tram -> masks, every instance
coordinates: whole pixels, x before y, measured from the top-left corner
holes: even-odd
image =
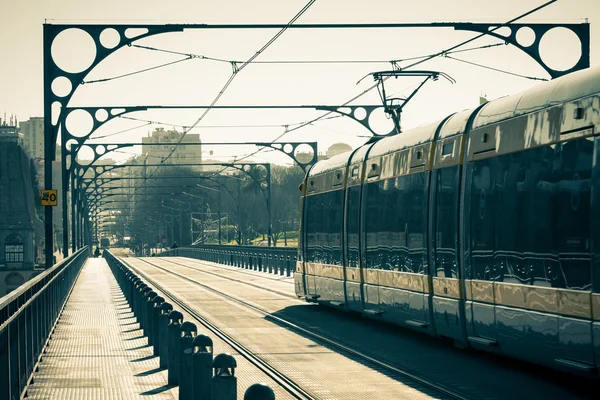
[[[537,86],[522,93],[491,101],[477,108],[458,112],[434,123],[367,143],[356,150],[314,164],[301,185],[301,214],[297,271],[294,277],[296,294],[308,301],[356,312],[434,336],[448,338],[460,346],[467,346],[585,374],[597,374],[600,358],[600,136],[600,67],[573,73]]]

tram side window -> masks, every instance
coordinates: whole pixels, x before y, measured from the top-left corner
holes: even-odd
[[[524,251],[531,239],[531,226],[527,222],[528,217],[527,200],[529,190],[529,179],[531,163],[529,161],[529,155],[523,152],[498,157],[491,160],[494,188],[494,210],[493,269],[492,280],[524,284],[530,284],[530,268],[524,257]]]
[[[591,249],[590,238],[593,141],[589,139],[580,139],[479,161],[471,164],[468,179],[470,183],[470,234],[471,278],[539,286],[589,290],[591,286]]]
[[[408,268],[411,272],[418,273],[427,273],[427,253],[426,244],[428,197],[428,176],[429,172],[421,172],[410,175],[410,187],[408,235],[409,266]]]
[[[321,252],[319,248],[319,245],[321,233],[321,225],[322,219],[321,215],[322,199],[320,195],[314,195],[306,197],[306,228],[305,226],[306,234],[306,256],[308,262],[319,262],[321,259]]]
[[[459,166],[437,170],[436,186],[435,219],[435,275],[441,277],[458,278],[458,256],[457,247],[458,223],[459,181],[460,177],[459,172]]]
[[[558,181],[558,174],[553,170],[561,164],[555,162],[555,146],[543,146],[543,147],[526,152],[526,164],[522,164],[521,168],[525,170],[523,184],[526,189],[524,199],[524,214],[521,229],[523,233],[520,238],[523,244],[519,251],[525,260],[531,276],[531,284],[536,286],[559,287],[564,287],[563,280],[560,273],[560,265],[555,243],[555,237],[557,225],[557,214],[556,189]]]
[[[356,268],[359,266],[359,206],[360,186],[355,186],[348,189],[347,201],[348,201],[346,214],[347,228],[347,258],[349,267]]]
[[[471,182],[469,204],[470,236],[470,270],[468,276],[473,279],[482,280],[495,280],[495,275],[493,258],[494,220],[494,196],[493,167],[494,159],[486,159],[470,164],[469,167],[468,182]]]
[[[305,197],[301,195],[300,200],[300,215],[298,227],[298,261],[304,261],[304,251],[305,253],[304,244],[305,246],[303,235],[304,237],[305,230],[304,225],[305,227],[305,222],[304,222],[306,215],[304,211],[304,205]]]
[[[307,197],[306,231],[307,257],[307,262],[316,262],[337,265],[341,265],[341,242],[342,200],[342,190],[323,193]]]
[[[389,218],[393,223],[394,231],[392,264],[394,270],[412,272],[409,260],[409,255],[407,241],[409,217],[410,183],[411,177],[408,175],[396,177],[395,182],[396,200],[395,202],[396,206],[393,213]]]
[[[591,289],[590,218],[592,164],[594,145],[593,139],[587,138],[570,141],[556,146],[560,151],[555,160],[557,165],[560,159],[560,171],[557,198],[558,210],[557,217],[556,244],[560,259],[560,264],[564,278],[564,287],[572,289],[580,289],[587,290]]]
[[[335,265],[341,265],[341,235],[342,227],[343,205],[343,190],[335,190],[337,191],[328,192],[329,202],[328,229],[328,247],[330,252],[329,259],[329,263]]]
[[[426,173],[419,173],[367,184],[365,188],[366,192],[365,204],[366,266],[371,268],[419,273],[426,271],[427,264],[426,259],[427,185]]]
[[[384,182],[373,182],[366,185],[365,214],[366,257],[366,268],[382,269],[381,263],[379,239],[382,228],[381,224],[382,216],[382,206],[383,200],[381,190]]]

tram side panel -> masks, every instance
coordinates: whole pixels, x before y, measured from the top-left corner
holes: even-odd
[[[300,187],[302,192],[300,199],[299,216],[298,250],[296,269],[294,275],[294,280],[295,292],[298,297],[302,298],[306,298],[305,269],[304,261],[305,255],[305,223],[304,204],[305,198],[304,193],[305,183],[304,180]]]
[[[593,284],[592,293],[592,308],[593,330],[593,340],[595,352],[596,367],[599,375],[598,367],[600,364],[600,224],[596,223],[600,220],[600,137],[594,138],[594,147],[592,179],[592,198],[591,221],[595,221],[591,223],[592,269]]]
[[[584,368],[595,365],[592,337],[590,217],[592,165],[595,139],[582,131],[573,135],[565,135],[538,122],[554,113],[563,114],[562,125],[573,115],[572,106],[565,104],[470,131],[469,161],[466,167],[465,223],[467,322],[471,345],[554,367],[560,364]],[[538,134],[538,139],[527,142],[524,138]]]

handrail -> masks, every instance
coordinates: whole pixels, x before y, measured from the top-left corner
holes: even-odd
[[[0,298],[0,310],[4,308],[8,304],[34,286],[45,278],[72,261],[76,258],[83,252],[87,250],[87,247],[83,247],[73,254],[65,259],[54,265],[50,268],[39,274],[30,280],[24,283],[16,289],[12,291],[6,295]],[[15,272],[19,272],[19,270],[14,270]]]
[[[194,258],[207,261],[249,269],[290,276],[296,270],[297,254],[298,248],[278,247],[244,246],[230,245],[195,245],[197,246],[182,247],[168,250],[159,254],[160,257],[179,256]]]
[[[84,247],[71,256],[50,268],[0,299],[0,373],[0,399],[19,399],[26,395],[26,389],[31,379],[45,347],[48,341],[81,269],[89,254],[89,247]]]

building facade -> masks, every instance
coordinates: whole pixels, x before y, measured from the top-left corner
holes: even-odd
[[[18,135],[16,126],[0,126],[0,296],[4,295],[40,272],[35,268],[40,256],[43,252],[44,229],[42,221],[37,216],[35,204],[37,197],[33,190],[32,179],[32,173],[28,157],[18,143]]]
[[[142,154],[148,157],[148,162],[153,164],[162,162],[168,158],[167,163],[195,163],[200,164],[202,161],[202,154],[199,134],[187,134],[181,139],[184,134],[173,130],[164,130],[164,128],[158,128],[147,137],[142,138]],[[169,157],[172,151],[174,153]],[[177,143],[181,140],[181,144]]]
[[[27,121],[23,121],[19,123],[19,128],[20,132],[23,136],[23,140],[24,148],[30,158],[44,159],[44,117],[32,117]]]

